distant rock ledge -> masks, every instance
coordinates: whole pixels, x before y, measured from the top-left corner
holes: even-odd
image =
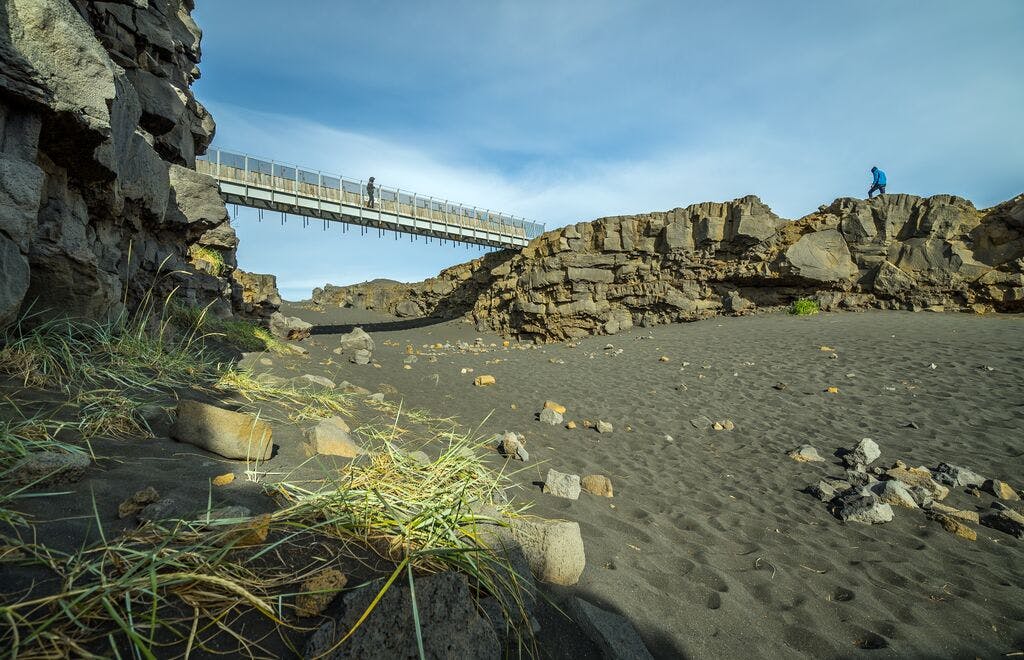
[[[939,195],[928,198],[893,193],[869,201],[844,197],[795,222],[780,218],[754,195],[719,204],[708,202],[664,212],[603,218],[560,228],[541,235],[520,252],[505,250],[444,270],[436,277],[414,284],[373,282],[345,287],[328,285],[313,291],[314,304],[361,307],[407,317],[469,318],[481,328],[543,341],[562,340],[594,334],[614,334],[633,326],[696,320],[722,314],[740,314],[781,306],[803,297],[815,298],[824,310],[878,308],[885,309],[1018,312],[1024,310],[1024,194],[984,211],[958,196]]]

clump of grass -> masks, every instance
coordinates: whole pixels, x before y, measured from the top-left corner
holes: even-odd
[[[115,438],[138,437],[151,438],[153,433],[144,414],[147,410],[147,404],[143,401],[117,390],[94,390],[81,394],[78,398],[80,420],[78,428],[83,438],[90,439],[99,436]]]
[[[275,520],[300,529],[314,528],[332,538],[356,541],[397,565],[375,600],[346,638],[354,632],[402,572],[425,574],[454,570],[465,573],[479,589],[495,597],[510,621],[526,620],[519,577],[505,558],[491,551],[483,531],[487,526],[504,525],[505,517],[520,513],[509,505],[495,504],[497,492],[504,489],[504,477],[486,467],[477,456],[478,445],[464,435],[453,438],[446,450],[434,461],[422,464],[389,442],[367,461],[356,462],[345,468],[339,482],[317,491],[289,483],[278,483],[272,487],[285,506],[273,515]]]
[[[37,545],[0,538],[5,561],[48,568],[61,581],[58,590],[26,595],[0,606],[0,644],[15,657],[120,656],[126,648],[133,657],[154,658],[173,652],[209,651],[214,637],[234,639],[239,646],[231,652],[264,657],[273,655],[236,623],[244,613],[255,612],[273,625],[289,629],[300,629],[288,613],[295,585],[342,556],[322,557],[323,549],[302,568],[286,565],[282,559],[315,538],[341,541],[330,546],[359,560],[354,540],[395,565],[375,599],[346,638],[362,624],[397,578],[405,574],[414,589],[415,576],[450,570],[466,572],[476,589],[495,596],[511,622],[527,621],[518,577],[507,560],[489,550],[481,532],[482,526],[502,524],[502,516],[517,512],[502,505],[485,514],[478,505],[489,505],[505,482],[475,457],[474,444],[464,436],[452,442],[436,461],[423,465],[390,446],[366,463],[352,464],[337,481],[317,491],[282,482],[271,487],[284,506],[270,516],[270,537],[252,548],[240,549],[236,525],[254,525],[256,520],[199,519],[169,528],[150,523],[137,531],[75,553],[65,554]],[[520,626],[523,644],[530,634],[528,624]]]
[[[216,277],[221,276],[227,269],[223,254],[218,250],[197,244],[192,244],[189,248],[189,254],[194,264],[203,264],[208,271]]]
[[[816,300],[807,298],[802,298],[793,302],[789,309],[789,313],[795,315],[811,315],[818,314],[820,310],[819,304]]]
[[[171,316],[178,325],[188,329],[202,337],[220,337],[228,344],[242,351],[265,351],[281,355],[292,354],[292,348],[285,342],[272,335],[269,330],[251,321],[236,318],[228,319],[216,319],[208,316],[205,308],[196,308],[183,305],[172,305]]]
[[[0,471],[6,470],[18,460],[34,452],[51,451],[74,453],[82,453],[86,451],[80,447],[58,440],[57,434],[72,424],[49,419],[39,414],[28,418],[20,417],[14,420],[0,420]],[[7,405],[20,414],[13,402],[7,399]]]
[[[226,341],[246,351],[267,351],[281,355],[287,355],[293,352],[290,346],[283,341],[272,335],[269,330],[249,321],[239,320],[230,320],[217,323],[213,326],[217,332],[223,333]]]
[[[231,368],[223,371],[213,386],[217,390],[237,394],[250,403],[263,402],[272,402],[285,409],[289,420],[294,422],[312,419],[322,419],[336,415],[349,416],[352,412],[353,394],[335,390],[323,390],[296,386],[289,383],[274,384],[261,380],[249,371]]]
[[[293,570],[262,567],[258,571],[248,565],[246,557],[234,551],[225,526],[229,521],[205,521],[182,524],[171,530],[152,525],[125,536],[70,555],[37,545],[12,542],[8,545],[18,551],[16,563],[46,567],[56,574],[61,584],[56,593],[25,598],[0,606],[0,642],[13,657],[119,657],[126,643],[132,657],[153,658],[163,655],[170,646],[185,647],[186,658],[192,650],[206,648],[205,639],[230,629],[233,619],[244,611],[255,611],[275,624],[284,622],[271,594],[304,578]],[[232,631],[241,651],[269,657],[266,649]]]

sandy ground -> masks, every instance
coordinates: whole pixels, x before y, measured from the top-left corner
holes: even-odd
[[[387,399],[455,418],[485,438],[508,429],[525,434],[531,462],[509,462],[518,501],[533,504],[532,513],[580,522],[588,562],[578,586],[549,589],[556,604],[574,593],[632,620],[657,658],[856,657],[870,650],[872,657],[999,657],[1024,651],[1024,542],[981,526],[973,543],[949,534],[919,511],[897,510],[894,522],[873,526],[840,522],[804,490],[824,475],[843,476],[834,452],[869,436],[879,443],[886,467],[898,458],[912,465],[960,464],[1022,488],[1024,482],[1024,317],[868,312],[795,317],[783,314],[717,319],[585,339],[577,345],[509,345],[460,321],[401,320],[365,311],[287,304],[282,311],[315,323],[307,357],[274,357],[265,370],[283,377],[314,373],[386,393]],[[94,441],[98,464],[55,505],[45,497],[27,501],[43,542],[70,550],[96,537],[94,521],[100,517],[110,535],[130,525],[116,518],[117,502],[150,484],[198,507],[242,504],[259,513],[273,507],[258,485],[242,479],[210,493],[209,478],[245,467],[167,439],[164,426],[153,440]],[[577,502],[543,494],[539,486],[549,468],[582,475],[605,474],[615,483],[612,500],[583,493]],[[596,650],[558,615],[546,608],[539,643],[544,657],[592,657]],[[264,466],[269,480],[287,475],[307,456],[299,426],[274,422],[275,457]],[[332,353],[338,336],[358,324],[374,337],[376,364],[357,366]],[[546,425],[535,419],[547,398],[563,404],[580,428]],[[964,510],[984,511],[993,498],[954,491],[946,502]],[[808,442],[829,460],[820,464],[795,463],[786,452]],[[702,415],[735,423],[733,431],[698,430],[689,421]],[[437,343],[474,342],[479,337],[487,349],[482,352],[424,348]],[[583,419],[612,423],[610,435],[582,428]],[[473,387],[474,376],[493,374],[495,386]],[[24,587],[0,573],[7,594]],[[488,456],[497,468],[506,464],[496,450]],[[419,354],[406,370],[407,345]]]
[[[377,368],[340,362],[322,368],[329,377],[393,392],[408,405],[455,417],[485,436],[508,429],[525,434],[531,461],[513,476],[536,514],[579,521],[586,546],[587,567],[578,585],[555,594],[576,593],[632,619],[654,654],[661,657],[850,657],[872,648],[872,657],[996,657],[1024,649],[1024,544],[1005,534],[979,526],[977,543],[956,538],[917,511],[898,509],[893,523],[872,526],[840,522],[803,489],[824,475],[843,476],[835,451],[870,436],[883,448],[880,463],[934,466],[941,461],[969,466],[981,474],[1024,487],[1024,318],[924,313],[869,312],[796,317],[783,314],[710,320],[585,339],[577,346],[553,345],[519,351],[463,322],[402,321],[369,312],[293,305],[283,310],[316,324],[308,366],[326,361],[339,333],[358,323],[375,338]],[[606,474],[615,483],[613,500],[583,494],[577,502],[542,494],[538,486],[549,468],[577,474]],[[566,420],[611,421],[612,434],[544,425],[535,418],[547,398],[567,406]],[[498,345],[481,354],[423,348],[429,344],[477,339]],[[786,452],[803,443],[813,444],[829,460],[822,464],[795,463]],[[969,510],[987,510],[992,498],[954,491],[945,502]],[[688,421],[699,416],[735,422],[734,431],[698,430]],[[474,388],[472,378],[485,373],[497,378],[493,387]],[[421,353],[410,369],[403,369],[408,344]],[[572,656],[571,649],[546,647],[552,656]]]

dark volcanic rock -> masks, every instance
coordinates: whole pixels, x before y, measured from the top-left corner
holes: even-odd
[[[189,86],[198,76],[200,30],[190,16],[192,0],[122,3],[87,0],[11,0],[0,7],[0,271],[0,328],[12,321],[26,304],[39,299],[32,310],[103,319],[139,302],[154,283],[157,300],[178,287],[177,302],[204,306],[213,302],[212,314],[229,315],[236,239],[214,181],[193,171],[196,154],[204,153],[216,128],[208,113],[193,95]],[[197,244],[218,262],[216,269],[203,268],[189,249]]]
[[[303,656],[320,660],[339,660],[345,658],[375,659],[416,658],[418,654],[410,591],[404,580],[390,588],[368,618],[345,643],[332,650],[338,640],[349,631],[377,595],[380,585],[376,583],[343,596],[343,612],[316,630],[307,641]],[[458,658],[466,660],[485,660],[501,657],[500,644],[493,628],[477,611],[465,576],[454,572],[415,579],[415,594],[426,658]]]

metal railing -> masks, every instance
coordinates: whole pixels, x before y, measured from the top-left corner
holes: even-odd
[[[305,169],[292,165],[213,148],[206,154],[197,158],[196,169],[217,179],[338,204],[370,209],[366,181]],[[374,210],[406,217],[415,220],[428,220],[466,229],[486,231],[506,236],[529,240],[543,233],[544,225],[511,215],[457,203],[409,191],[375,185]]]

